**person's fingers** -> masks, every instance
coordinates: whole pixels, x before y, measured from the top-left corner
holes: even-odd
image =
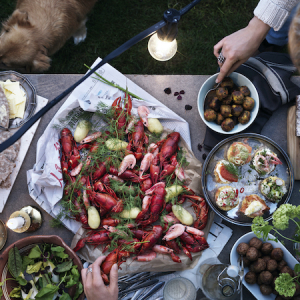
[[[218,58],[221,48],[222,50],[223,44],[224,39],[223,39],[217,43],[214,47],[214,55]]]
[[[114,290],[118,288],[118,268],[117,264],[114,264],[111,269],[110,274],[110,288],[112,288]]]
[[[223,65],[221,66],[219,75],[218,76],[216,80],[216,84],[217,83],[221,82],[224,78],[225,77],[226,77],[229,72],[229,71],[232,67],[234,65],[235,61],[231,60],[233,59],[227,58],[226,59]]]
[[[227,74],[227,76],[237,69],[240,65],[244,63],[246,60],[238,60],[238,61],[234,63],[230,69]]]
[[[93,285],[96,287],[100,287],[104,285],[101,274],[100,267],[102,263],[106,257],[105,256],[101,256],[92,264],[93,276]]]
[[[82,269],[81,272],[81,274],[83,285],[85,285],[86,279],[86,275],[87,269]]]

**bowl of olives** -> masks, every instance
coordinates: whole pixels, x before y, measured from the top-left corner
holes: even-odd
[[[206,96],[209,90],[213,89],[216,85],[215,81],[218,75],[218,73],[208,78],[204,83],[200,89],[197,102],[199,114],[206,125],[213,130],[219,133],[228,134],[233,134],[241,132],[251,125],[257,116],[259,108],[259,97],[256,89],[252,82],[248,78],[241,74],[234,72],[229,77],[225,77],[224,79],[216,90],[212,91]]]

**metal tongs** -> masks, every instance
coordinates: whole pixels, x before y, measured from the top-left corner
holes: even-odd
[[[239,272],[238,274],[240,277],[238,288],[240,292],[240,299],[243,300],[243,290],[242,292],[243,283],[242,283],[244,275],[244,266],[243,257],[241,254],[238,259],[238,264]]]

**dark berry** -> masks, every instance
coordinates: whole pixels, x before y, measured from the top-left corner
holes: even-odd
[[[171,94],[171,88],[165,88],[164,91],[166,94]]]
[[[198,150],[201,151],[202,151],[202,146],[199,142],[198,146]]]
[[[177,100],[182,100],[182,98],[179,94],[177,97]]]
[[[190,105],[185,105],[185,110],[191,110],[192,108],[192,106]]]
[[[203,153],[202,158],[204,161],[206,159],[207,155],[208,154]]]
[[[185,92],[186,91],[182,90],[178,93],[183,94],[185,94]]]
[[[179,94],[179,92],[174,92],[174,96],[178,96]]]

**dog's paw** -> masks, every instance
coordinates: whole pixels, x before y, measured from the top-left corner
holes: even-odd
[[[75,46],[76,45],[80,44],[79,43],[84,41],[87,35],[87,29],[85,25],[86,21],[87,20],[84,20],[79,28],[74,34],[73,37]]]

